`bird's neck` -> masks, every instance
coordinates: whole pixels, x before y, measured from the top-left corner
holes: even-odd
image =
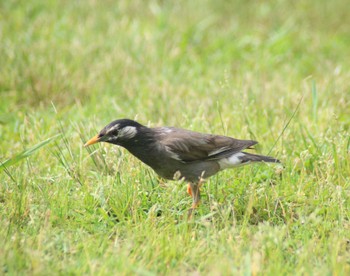
[[[155,152],[158,148],[157,145],[157,141],[155,138],[155,134],[152,129],[146,127],[142,127],[138,129],[137,135],[131,139],[124,141],[120,141],[119,145],[125,148],[132,154],[143,162],[152,167],[155,165],[154,160],[154,156]]]

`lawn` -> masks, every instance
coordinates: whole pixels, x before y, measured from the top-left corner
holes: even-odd
[[[350,275],[350,8],[347,0],[321,1],[227,1],[223,0],[211,1],[93,1],[17,1],[0,1],[0,163],[0,274],[11,275],[259,275]],[[191,220],[185,219],[192,199],[186,194],[186,183],[163,180],[124,149],[108,144],[98,144],[87,149],[82,145],[110,121],[121,118],[135,119],[148,126],[175,126],[202,132],[226,135],[242,139],[252,139],[260,142],[253,152],[276,157],[283,162],[283,168],[272,164],[257,164],[224,171],[209,179],[202,187],[202,203]]]

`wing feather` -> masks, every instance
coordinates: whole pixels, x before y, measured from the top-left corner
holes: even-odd
[[[229,137],[217,135],[205,134],[182,129],[166,127],[168,128],[156,128],[155,130],[159,137],[159,142],[166,151],[169,157],[184,162],[190,162],[202,160],[215,160],[227,157],[235,153],[239,152],[258,143],[252,140],[241,140]]]

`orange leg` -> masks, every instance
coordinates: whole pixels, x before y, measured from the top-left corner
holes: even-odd
[[[192,217],[193,210],[197,208],[200,202],[200,194],[199,187],[201,184],[201,180],[200,183],[196,184],[194,183],[190,183],[187,189],[188,193],[192,196],[193,200],[192,206],[190,210],[189,208],[188,215],[188,219],[191,219]]]
[[[188,184],[187,188],[187,192],[192,198],[192,191],[191,186],[192,185]]]

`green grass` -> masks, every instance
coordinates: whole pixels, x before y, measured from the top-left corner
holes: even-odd
[[[347,1],[135,1],[13,1],[0,2],[0,162],[8,165],[0,173],[0,274],[143,275],[224,275],[231,274],[254,275],[350,275],[350,267],[350,38],[349,34],[350,12]],[[198,131],[229,135],[238,138],[259,140],[257,152],[274,156],[283,161],[284,169],[262,164],[225,171],[209,179],[202,188],[203,202],[191,222],[185,218],[192,200],[186,194],[185,183],[160,180],[152,171],[120,147],[102,144],[86,149],[82,145],[109,122],[119,118],[131,118],[152,126],[171,125]],[[49,143],[44,142],[57,134],[61,134]]]

